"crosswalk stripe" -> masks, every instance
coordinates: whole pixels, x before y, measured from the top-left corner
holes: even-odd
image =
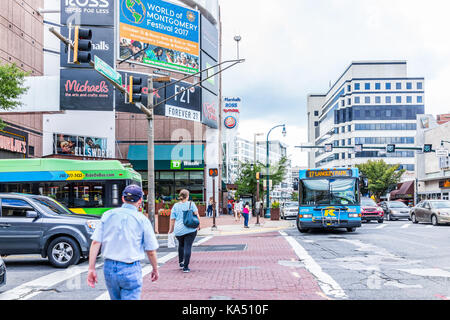
[[[405,224],[401,226],[402,229],[407,228],[411,226],[411,224]]]
[[[388,226],[387,224],[383,224],[381,225],[376,227],[375,229],[380,229],[384,228]]]

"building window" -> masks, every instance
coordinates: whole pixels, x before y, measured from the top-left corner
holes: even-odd
[[[314,124],[315,127],[318,127],[319,126],[319,122],[317,121],[315,121]]]
[[[319,116],[319,111],[314,111],[314,116]]]
[[[351,133],[351,125],[348,125],[348,129],[347,127],[349,133],[350,131]]]
[[[408,103],[412,103],[412,96],[407,96],[406,99],[407,104]]]
[[[418,90],[422,90],[423,89],[423,85],[422,82],[418,82],[417,84],[417,88]]]
[[[342,153],[342,158],[344,161],[345,157],[345,153]]]
[[[386,90],[391,90],[391,83],[387,82],[385,85]]]
[[[360,84],[359,83],[355,83],[354,86],[355,90],[360,90]]]
[[[341,128],[341,133],[345,133],[345,126],[344,126],[342,127]]]
[[[365,97],[365,102],[366,104],[370,104],[370,97]]]
[[[351,85],[347,85],[347,92],[350,93],[351,91]]]
[[[345,100],[342,100],[341,102],[341,106],[345,106]]]
[[[375,90],[380,90],[381,88],[381,83],[375,83]]]
[[[381,97],[380,96],[376,96],[375,98],[375,102],[376,104],[380,104],[381,102]]]
[[[342,139],[341,141],[341,145],[344,146],[345,146],[345,139]]]
[[[399,81],[397,84],[396,82],[396,88],[397,90],[401,90],[402,89],[402,85]]]
[[[351,100],[349,97],[347,100],[347,105],[351,105]]]
[[[360,97],[355,97],[355,104],[359,104],[360,102]]]
[[[365,83],[365,90],[370,90],[370,83]]]
[[[390,104],[391,102],[391,97],[390,96],[386,96],[385,98],[385,102]]]
[[[412,84],[413,83],[410,82],[406,83],[406,88],[407,90],[411,90],[412,88]]]
[[[417,96],[417,103],[423,103],[423,97],[421,96]]]
[[[400,96],[396,96],[396,103],[401,103],[402,101],[402,97]]]
[[[347,142],[349,146],[350,144],[351,146],[351,138],[349,138]]]

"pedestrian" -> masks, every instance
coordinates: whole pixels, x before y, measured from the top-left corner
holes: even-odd
[[[140,261],[144,259],[146,254],[153,268],[150,279],[155,282],[159,277],[156,251],[159,246],[151,222],[138,210],[142,205],[144,192],[138,185],[129,185],[124,190],[122,196],[123,205],[119,208],[113,209],[104,213],[91,238],[93,240],[90,250],[87,282],[93,289],[98,281],[95,265],[100,248],[104,259],[104,265],[103,269],[106,284],[111,300],[139,300],[141,295],[143,281]]]
[[[243,208],[242,214],[244,218],[244,228],[249,228],[248,224],[249,220],[250,210],[249,202],[246,202],[245,206]]]
[[[178,249],[179,267],[186,273],[190,272],[189,265],[191,257],[192,247],[194,241],[198,230],[200,230],[200,225],[196,228],[192,228],[185,226],[183,220],[185,212],[190,210],[200,219],[196,205],[193,202],[189,201],[189,190],[181,190],[179,196],[180,201],[173,206],[170,218],[170,225],[169,234],[174,232],[179,244]]]
[[[235,204],[234,209],[235,207],[235,219],[236,223],[238,220],[240,223],[241,211],[241,203],[239,198]]]
[[[232,215],[233,214],[232,211],[232,204],[229,202],[227,206],[228,211],[228,215]]]
[[[209,200],[209,203],[207,209],[207,217],[212,217],[213,215],[213,200],[212,196]]]

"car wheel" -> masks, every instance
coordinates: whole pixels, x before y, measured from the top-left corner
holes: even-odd
[[[356,231],[356,227],[351,227],[353,228],[347,228],[347,232],[355,232]]]
[[[415,214],[413,214],[412,213],[411,218],[412,223],[417,224],[418,222],[418,221]]]
[[[60,237],[53,240],[49,245],[47,250],[47,254],[49,261],[54,267],[59,268],[66,268],[72,265],[77,264],[80,259],[80,250],[77,242],[71,238],[67,237]]]
[[[431,222],[433,226],[437,226],[439,225],[438,220],[436,215],[432,215],[431,220]]]
[[[378,220],[378,223],[384,223],[384,221],[385,220],[382,219]]]

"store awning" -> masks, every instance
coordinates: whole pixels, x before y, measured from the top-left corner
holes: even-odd
[[[391,199],[400,198],[404,198],[413,197],[414,193],[414,181],[407,181],[401,185],[399,189],[395,190],[390,193]]]
[[[168,170],[177,169],[194,170],[203,169],[204,165],[203,155],[204,153],[204,145],[155,145],[155,150],[154,154],[155,162],[155,170]],[[147,171],[147,160],[148,150],[147,145],[130,145],[128,153],[128,159],[132,164],[135,170],[140,171]]]

